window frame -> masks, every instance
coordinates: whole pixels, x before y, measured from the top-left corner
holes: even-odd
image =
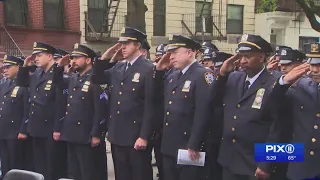
[[[244,5],[234,4],[227,4],[226,17],[226,33],[229,34],[243,34],[244,30]],[[241,30],[237,31],[231,31],[231,33],[228,27],[229,25],[229,21],[230,21],[228,17],[229,11],[229,6],[237,7],[241,8],[242,19],[237,21],[241,21]],[[236,21],[235,19],[234,21]]]
[[[166,7],[167,3],[166,0],[153,0],[154,5],[153,8],[153,36],[165,36],[166,34],[166,13],[167,9]],[[157,9],[157,7],[162,7],[160,6],[164,7],[161,9]],[[163,19],[159,18],[159,19],[155,17],[163,17],[161,18]],[[160,23],[156,21],[160,21],[161,19],[161,22]],[[163,11],[160,10],[164,9],[163,10]]]
[[[203,29],[202,24],[202,18],[199,22],[198,19],[198,18],[200,19],[201,18],[200,13],[201,12],[197,13],[197,3],[199,3],[202,7],[204,2],[205,3],[210,6],[209,14],[206,15],[205,20],[206,28],[204,33],[208,33],[213,34],[213,21],[212,10],[213,4],[212,2],[196,1],[195,2],[195,32],[202,32]]]
[[[4,13],[4,21],[5,25],[10,26],[16,26],[27,27],[29,23],[28,19],[29,15],[28,6],[28,0],[17,0],[15,1],[19,1],[21,6],[21,12],[19,13],[23,14],[21,19],[21,23],[13,22],[9,22],[8,17],[10,17],[10,15],[6,13],[8,13],[7,5],[6,3],[10,2],[8,1],[4,1],[3,7]],[[24,4],[24,8],[21,4],[22,1]],[[18,8],[14,8],[15,10]],[[9,1],[11,2],[14,0]]]
[[[65,8],[64,0],[54,0],[57,1],[58,11],[57,15],[61,17],[58,17],[54,15],[50,14],[46,14],[46,5],[44,4],[52,4],[54,3],[46,2],[48,0],[43,0],[43,24],[44,28],[49,29],[53,29],[64,30],[65,28],[65,12],[64,8]],[[51,18],[53,17],[57,18],[57,21],[61,21],[54,24],[49,24],[47,18]],[[51,7],[50,5],[49,7]]]
[[[110,0],[102,0],[105,1],[105,6],[103,10],[103,8],[91,7],[90,6],[89,0],[87,0],[88,8],[87,12],[88,14],[88,18],[92,25],[94,29],[97,33],[100,33],[101,29],[102,29],[103,23],[107,23],[108,22],[103,22],[107,20],[105,19],[108,12],[107,13],[108,9],[109,3]],[[91,11],[92,10],[93,10],[92,12],[101,12],[102,14],[102,20],[101,24],[100,29],[97,29],[96,24],[92,22],[91,15],[92,17]],[[106,25],[104,30],[106,31],[104,32],[108,32],[109,28],[108,25]],[[92,32],[90,28],[87,29],[89,30],[87,31]],[[95,19],[98,17],[94,16],[93,19]],[[95,0],[90,0],[90,2],[92,2]]]

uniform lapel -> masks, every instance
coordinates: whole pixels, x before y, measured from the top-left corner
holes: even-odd
[[[133,73],[136,73],[139,67],[139,64],[144,60],[141,55],[131,66],[131,67],[126,70],[128,71],[125,71],[126,65],[125,63],[124,68],[124,75],[122,81],[124,81],[127,77]]]
[[[318,97],[320,100],[320,92],[318,90],[318,84],[312,81],[311,82],[308,87],[308,91],[306,92],[310,92],[310,93],[312,100],[316,102],[317,105],[318,103]]]
[[[177,77],[179,74],[178,72],[177,75],[176,75],[174,80],[176,80],[172,82],[174,83],[172,88],[174,89],[187,79],[191,73],[193,68],[195,68],[200,65],[196,62],[195,61],[183,75],[181,75],[181,76],[178,80]]]
[[[267,70],[265,69],[255,81],[247,91],[242,98],[241,98],[239,103],[258,91],[258,89],[262,88],[262,85],[266,82],[268,77],[269,77]],[[244,84],[244,81],[243,82]],[[243,88],[243,85],[242,86]]]
[[[15,86],[15,83],[12,82],[12,80],[7,80],[5,84],[4,83],[3,88],[2,92],[3,90],[3,95],[5,95],[9,93]]]
[[[50,69],[41,76],[41,74],[43,71],[43,70],[39,72],[38,76],[39,78],[39,79],[36,86],[38,87],[39,86],[45,81],[49,79],[47,78],[52,74],[53,70],[53,65]]]
[[[239,78],[237,82],[236,81],[237,85],[237,93],[236,91],[238,99],[239,100],[243,98],[243,97],[242,95],[245,81],[246,79],[246,75],[247,77],[246,73],[242,73]]]

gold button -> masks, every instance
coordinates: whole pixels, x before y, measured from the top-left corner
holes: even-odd
[[[33,97],[36,98],[36,96]]]
[[[320,117],[320,113],[317,113],[316,116],[319,117]]]
[[[188,133],[184,132],[185,135]]]
[[[133,121],[134,125],[136,122],[137,121]]]
[[[72,96],[69,97],[72,98]]]
[[[233,126],[232,131],[235,131],[235,128]]]
[[[237,118],[237,116],[234,116],[234,120],[238,119]]]
[[[125,83],[121,82],[120,84],[123,85]]]
[[[312,142],[316,142],[316,139],[314,138],[312,138]]]
[[[131,89],[134,91],[135,91],[135,88]]]
[[[83,96],[82,99],[85,99]]]
[[[122,95],[122,92],[119,92],[119,95]]]
[[[5,104],[5,102],[2,102],[2,104]]]
[[[172,94],[175,94],[175,91],[172,91]]]
[[[110,119],[112,117],[110,114]]]
[[[120,104],[120,101],[118,101],[118,104]]]
[[[76,88],[73,88],[73,91],[76,91]]]
[[[117,111],[117,114],[120,114],[120,111]]]
[[[185,95],[184,98],[187,98],[187,95]]]
[[[172,104],[172,101],[169,101],[169,104]]]
[[[38,91],[39,91],[39,88],[35,89]]]
[[[47,94],[44,96],[49,96]]]
[[[66,112],[66,115],[68,115],[68,112]]]
[[[0,108],[1,111],[3,109],[1,108]]]
[[[47,120],[44,121],[47,122]]]
[[[69,104],[66,106],[70,106],[70,104]]]
[[[240,104],[238,104],[237,107],[240,108]]]
[[[168,126],[168,123],[164,124],[167,126]]]
[[[31,114],[34,114],[34,112],[31,112]]]
[[[314,129],[318,129],[318,126],[316,125],[314,125]]]
[[[301,106],[301,108],[300,106],[301,110],[305,107]]]
[[[314,154],[314,152],[312,151],[310,151],[310,155],[313,156]]]
[[[36,104],[32,103],[32,107],[33,106]]]
[[[3,97],[6,98],[6,96]]]
[[[225,104],[222,105],[225,106]]]
[[[235,138],[234,140],[233,138],[232,142],[236,142]]]
[[[166,111],[166,115],[169,115],[171,113],[167,112]]]
[[[11,122],[14,123],[14,121]]]
[[[78,125],[82,124],[80,123],[82,122],[78,122]]]

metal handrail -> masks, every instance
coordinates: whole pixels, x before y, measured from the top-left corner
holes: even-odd
[[[14,40],[13,38],[5,27],[6,26],[2,26],[2,30],[3,28],[6,34],[9,38],[10,39],[9,42],[13,43],[15,49],[17,49],[20,56],[22,55],[23,57],[24,55],[22,51]],[[11,45],[10,44],[6,45],[8,44],[2,44],[0,40],[0,44],[1,43],[0,45],[4,45],[3,46],[6,51],[7,51],[9,47],[7,47]],[[7,52],[8,54],[13,55],[19,55],[17,54],[12,54],[10,51],[9,53]],[[5,38],[4,42],[6,40]],[[6,42],[8,42],[7,40]]]

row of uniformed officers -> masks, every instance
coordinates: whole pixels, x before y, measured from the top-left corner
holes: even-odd
[[[94,51],[84,45],[75,44],[72,54],[43,43],[35,42],[32,55],[23,60],[13,56],[5,56],[3,67],[7,80],[0,87],[0,144],[2,168],[3,174],[14,168],[31,170],[43,174],[46,180],[55,180],[64,177],[80,180],[107,180],[105,140],[106,132],[111,148],[116,180],[151,180],[153,176],[151,161],[151,153],[154,148],[160,180],[199,180],[204,179],[221,180],[249,180],[254,179],[289,180],[299,180],[316,177],[319,173],[320,164],[319,158],[320,154],[318,141],[320,120],[318,85],[320,81],[320,45],[316,43],[311,45],[311,51],[306,55],[289,47],[279,45],[273,57],[271,45],[260,36],[243,34],[235,55],[220,52],[213,44],[206,42],[202,45],[188,37],[173,34],[168,44],[158,46],[155,61],[146,60],[147,51],[150,47],[146,40],[147,36],[138,30],[128,27],[123,29],[118,43],[110,48],[98,59]],[[304,163],[277,163],[271,162],[259,163],[254,161],[254,143],[276,143],[296,142],[304,144]],[[199,151],[206,151],[206,162],[204,167],[181,165],[177,165],[177,154],[179,149],[187,149],[190,160],[197,161],[200,157]],[[196,58],[201,50],[202,56],[200,63]]]

